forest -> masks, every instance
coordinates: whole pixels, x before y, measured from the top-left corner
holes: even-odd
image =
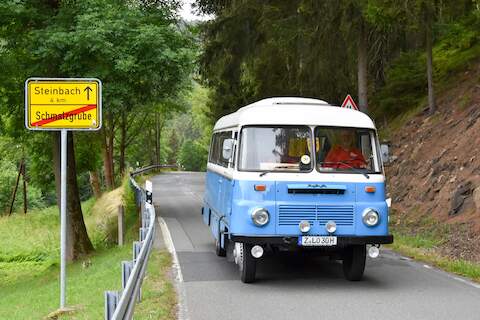
[[[476,0],[364,0],[318,1],[312,0],[276,1],[226,0],[220,1],[196,0],[195,13],[211,15],[212,19],[205,21],[183,21],[178,13],[181,2],[176,0],[25,0],[19,1],[7,0],[0,3],[0,152],[0,213],[6,215],[56,204],[59,187],[59,133],[28,132],[24,127],[23,87],[26,79],[33,76],[50,77],[96,77],[103,81],[103,128],[99,133],[69,133],[69,209],[74,220],[82,225],[80,202],[119,185],[124,174],[132,168],[153,164],[177,164],[185,170],[204,171],[213,123],[220,117],[256,100],[274,96],[300,96],[324,99],[339,105],[346,94],[352,94],[363,112],[367,112],[385,129],[401,115],[419,108],[430,114],[436,113],[436,94],[447,86],[452,75],[462,72],[480,56],[480,2]],[[92,249],[87,240],[72,252],[80,255]],[[11,196],[19,184],[15,199]],[[85,239],[79,232],[76,237]]]

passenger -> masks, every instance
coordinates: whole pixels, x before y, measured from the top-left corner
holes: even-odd
[[[367,163],[360,149],[355,146],[355,138],[354,133],[346,130],[342,130],[339,143],[333,145],[333,146],[329,151],[322,164],[323,167],[346,169],[353,167],[354,168],[360,168],[362,169],[367,168]]]

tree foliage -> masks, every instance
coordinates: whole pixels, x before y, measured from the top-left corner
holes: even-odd
[[[474,0],[448,1],[422,0],[397,1],[393,0],[329,1],[302,0],[288,1],[222,1],[196,0],[197,9],[201,12],[215,15],[215,19],[204,24],[202,31],[204,49],[201,58],[200,74],[204,85],[211,89],[211,118],[215,120],[221,116],[253,101],[272,96],[304,96],[324,99],[334,104],[339,104],[347,93],[355,95],[359,85],[357,74],[360,65],[358,53],[362,32],[366,38],[368,71],[367,76],[368,97],[373,102],[368,111],[381,118],[394,116],[409,106],[402,103],[417,103],[427,92],[426,53],[429,39],[437,46],[444,31],[454,29],[458,21],[478,21],[478,2]],[[414,93],[394,109],[384,106],[400,92],[396,85],[392,80],[399,69],[407,71],[402,77],[414,76],[410,88]],[[433,48],[433,79],[438,79],[441,67],[435,62],[440,50]],[[473,25],[461,24],[473,34],[477,34]],[[426,32],[431,29],[432,37],[427,37]],[[413,65],[415,69],[409,69],[408,65]],[[392,95],[386,96],[387,91]]]

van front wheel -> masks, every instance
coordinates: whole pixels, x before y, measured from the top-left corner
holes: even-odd
[[[362,279],[365,268],[366,256],[366,245],[353,245],[346,248],[344,253],[343,264],[343,270],[345,278],[351,281],[358,281]]]
[[[240,276],[243,283],[251,283],[255,281],[256,267],[256,260],[251,254],[251,250],[254,245],[243,243],[236,243],[235,250],[237,250],[236,254],[237,256],[236,261],[239,267]]]

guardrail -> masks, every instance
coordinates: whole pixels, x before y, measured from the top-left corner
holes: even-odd
[[[132,176],[134,176],[153,169],[163,169],[161,168],[168,169],[166,168],[173,169],[178,169],[178,166],[176,165],[158,164],[160,165],[152,165],[140,168],[134,171],[131,175]]]
[[[140,211],[142,224],[139,230],[139,241],[134,241],[133,246],[133,261],[121,261],[122,271],[122,291],[105,291],[105,319],[108,320],[132,319],[136,302],[140,301],[141,295],[141,287],[145,273],[149,257],[153,244],[155,232],[155,210],[153,205],[152,192],[152,185],[150,181],[146,182],[145,189],[141,188],[134,179],[135,176],[144,172],[157,168],[172,168],[177,166],[155,165],[142,168],[130,174],[130,181],[135,191],[135,198]]]

